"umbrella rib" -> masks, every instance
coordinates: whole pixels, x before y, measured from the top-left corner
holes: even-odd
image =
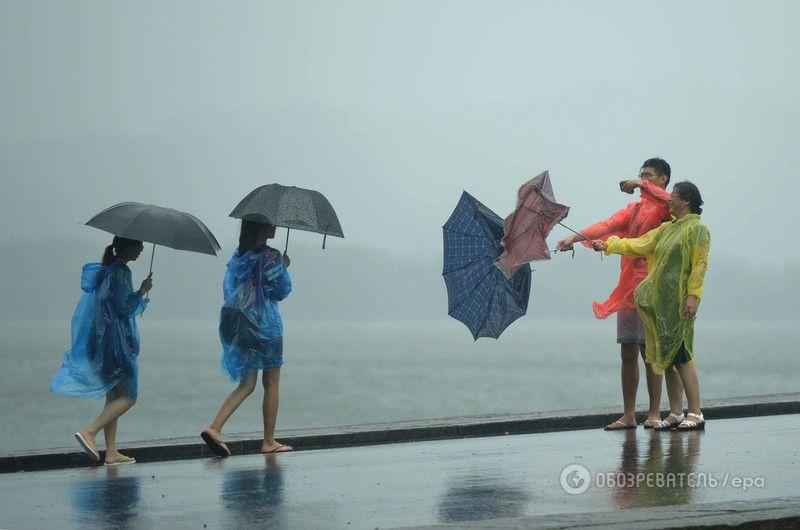
[[[210,235],[210,242],[214,250],[221,250],[221,247],[215,237],[205,225],[201,222],[196,217],[192,215],[187,213],[188,218],[198,227],[203,234],[207,236],[207,241]]]
[[[493,305],[498,295],[497,289],[493,289],[488,303],[487,312],[487,317],[483,321],[480,326],[478,330],[478,337],[484,336],[497,339],[499,335],[492,335],[491,333],[487,333],[487,328],[490,327],[486,325],[490,320],[488,315],[490,315],[492,310]],[[481,335],[481,333],[486,333],[485,335]]]
[[[461,299],[454,308],[458,308],[467,299],[468,295],[472,294],[478,287],[482,281],[484,281],[491,273],[491,267],[481,279],[474,282],[470,290],[465,292],[461,298]],[[460,270],[466,267],[462,267],[454,270]],[[450,309],[448,313],[450,316]],[[444,276],[445,272],[441,275]],[[452,272],[451,270],[447,272]]]
[[[144,209],[136,213],[136,215],[131,218],[121,231],[123,233],[125,233],[134,223],[138,218],[145,210]],[[126,236],[122,236],[120,237],[124,237]]]
[[[580,232],[575,230],[557,220],[556,223],[582,237],[586,240],[590,240],[591,239]],[[542,216],[550,218],[551,220],[555,219],[551,216],[546,216],[543,212],[535,210],[522,204],[522,207],[532,212]]]
[[[442,277],[446,274],[448,274],[465,269],[471,265],[472,265],[476,262],[472,261],[474,262],[466,263],[463,265],[456,268],[454,268],[442,273]],[[493,258],[493,265],[495,260],[496,261],[499,256],[495,256],[497,257]],[[490,259],[490,258],[491,257],[487,256],[486,257],[481,259]]]

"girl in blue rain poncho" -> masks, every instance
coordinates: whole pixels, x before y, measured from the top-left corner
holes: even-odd
[[[279,396],[280,367],[283,363],[283,325],[277,303],[287,297],[293,287],[287,268],[290,263],[288,256],[282,256],[280,252],[266,245],[267,240],[275,236],[275,226],[242,220],[239,245],[228,262],[223,284],[224,304],[221,310],[219,331],[223,349],[220,370],[234,382],[238,382],[238,387],[227,397],[213,422],[201,435],[212,451],[221,456],[227,456],[231,453],[221,438],[222,427],[230,416],[255,389],[259,370],[263,370],[262,381],[265,392],[262,405],[264,425],[263,453],[292,451],[292,447],[278,443],[274,438]]]
[[[143,281],[138,291],[133,289],[131,272],[125,263],[137,259],[143,249],[142,242],[114,236],[113,243],[106,248],[102,263],[89,263],[83,266],[81,287],[84,292],[72,317],[72,348],[64,356],[63,364],[52,380],[50,391],[88,399],[106,399],[105,408],[93,423],[76,433],[75,437],[88,456],[95,461],[101,460],[95,442],[96,434],[103,428],[106,447],[105,462],[109,464],[134,463],[134,459],[118,452],[116,448],[117,419],[136,403],[138,391],[138,371],[139,335],[135,319],[146,307],[147,301],[143,296],[152,289],[152,273]]]

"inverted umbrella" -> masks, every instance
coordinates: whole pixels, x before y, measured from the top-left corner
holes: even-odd
[[[547,236],[555,225],[560,223],[568,215],[569,207],[556,202],[548,171],[547,170],[520,186],[515,210],[505,219],[503,243],[504,251],[497,260],[497,266],[508,277],[512,277],[519,267],[530,261],[550,259],[550,253],[546,241]]]
[[[155,246],[160,245],[175,249],[215,255],[221,248],[211,231],[196,217],[188,213],[151,204],[145,204],[134,202],[123,202],[110,207],[93,216],[86,224],[118,236],[141,241],[153,244],[150,266],[150,273],[152,269]]]
[[[501,242],[503,235],[503,220],[467,192],[463,192],[460,201],[443,227],[444,253],[443,275],[448,294],[448,314],[466,325],[476,340],[480,337],[496,338],[514,321],[526,313],[530,294],[531,272],[529,265],[522,265],[510,279],[495,266],[495,261],[503,249]]]
[[[288,249],[289,229],[295,229],[323,234],[323,249],[328,235],[344,238],[343,232],[336,213],[328,200],[319,191],[278,184],[269,184],[254,189],[237,205],[228,216],[287,228],[286,247],[284,253]]]

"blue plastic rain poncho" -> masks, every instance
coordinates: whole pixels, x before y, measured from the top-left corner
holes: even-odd
[[[637,238],[624,239],[614,236],[608,237],[606,254],[616,253],[633,258],[646,257],[649,273],[634,292],[634,299],[645,330],[646,359],[656,373],[663,373],[672,364],[683,346],[694,363],[693,343],[694,319],[683,314],[684,303],[689,294],[701,300],[711,241],[710,233],[698,214],[688,214],[681,218],[667,222]]]
[[[81,280],[81,287],[84,292],[72,317],[72,349],[66,353],[61,367],[52,380],[50,391],[88,399],[100,399],[119,384],[123,385],[129,399],[136,399],[138,394],[138,358],[140,343],[135,317],[144,311],[148,302],[139,292],[133,289],[130,269],[120,261],[108,266],[92,263],[84,264]]]
[[[234,382],[241,381],[252,369],[267,370],[283,365],[283,323],[278,308],[278,302],[286,298],[292,289],[291,280],[281,254],[278,250],[265,246],[259,250],[249,251],[240,256],[237,249],[228,262],[223,284],[224,300],[220,318],[220,336],[223,348],[223,355],[220,363],[222,372]]]

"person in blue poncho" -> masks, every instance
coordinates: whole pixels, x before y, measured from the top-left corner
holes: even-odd
[[[290,263],[289,257],[266,245],[267,240],[274,237],[276,227],[243,219],[240,232],[239,245],[228,262],[223,284],[224,302],[220,315],[219,335],[224,349],[220,365],[223,373],[239,385],[225,400],[211,425],[200,434],[213,453],[225,457],[231,453],[221,436],[223,425],[233,413],[255,389],[259,370],[263,371],[262,380],[264,391],[263,406],[264,438],[261,453],[291,452],[292,447],[277,442],[274,438],[279,399],[280,370],[283,363],[283,324],[277,303],[286,298],[293,288],[287,268]]]
[[[138,393],[138,358],[140,343],[135,317],[144,311],[149,301],[143,297],[153,288],[152,273],[144,280],[138,290],[133,289],[131,272],[126,263],[137,259],[143,249],[143,242],[115,236],[112,243],[105,250],[102,263],[88,263],[83,266],[81,287],[84,292],[72,317],[72,348],[65,353],[62,365],[52,380],[50,391],[87,399],[106,399],[105,407],[94,422],[74,435],[86,454],[95,462],[101,459],[95,443],[96,434],[103,429],[106,448],[105,463],[109,465],[136,462],[132,458],[118,452],[116,446],[117,419],[135,404]]]

